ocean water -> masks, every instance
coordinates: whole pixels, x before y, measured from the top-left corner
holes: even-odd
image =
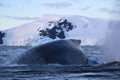
[[[115,62],[110,64],[104,64],[104,53],[101,46],[82,46],[83,51],[85,52],[89,59],[89,60],[97,62],[97,64],[94,64],[90,62],[90,65],[83,65],[85,66],[79,65],[61,65],[57,64],[39,65],[28,66],[26,65],[19,65],[15,64],[13,65],[8,63],[11,61],[17,56],[21,54],[23,52],[32,47],[26,46],[0,46],[0,80],[120,80],[120,63]]]

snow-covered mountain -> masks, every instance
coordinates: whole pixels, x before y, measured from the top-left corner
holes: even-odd
[[[81,39],[82,41],[82,45],[98,45],[102,43],[104,39],[105,34],[107,29],[108,23],[108,21],[99,19],[94,19],[81,16],[77,15],[79,16],[67,16],[51,15],[47,15],[49,16],[44,16],[42,17],[38,20],[22,25],[16,27],[11,29],[6,30],[2,31],[6,33],[6,35],[4,39],[4,45],[34,45],[39,44],[46,41],[51,40],[49,39],[40,39],[39,32],[38,30],[46,28],[49,21],[52,21],[62,19],[60,18],[68,19],[68,21],[73,23],[73,24],[77,26],[78,27],[73,30],[69,32],[67,32],[67,38]]]

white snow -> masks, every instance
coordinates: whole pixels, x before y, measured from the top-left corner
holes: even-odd
[[[94,19],[81,16],[61,16],[57,15],[53,16],[54,15],[50,15],[48,16],[44,16],[40,18],[42,19],[35,21],[33,21],[33,22],[22,25],[16,27],[11,29],[5,30],[3,31],[7,34],[6,35],[4,39],[4,45],[25,45],[23,46],[28,45],[36,45],[40,44],[44,42],[50,41],[52,40],[47,38],[41,39],[40,40],[39,31],[39,30],[44,29],[46,28],[49,21],[53,21],[61,19],[61,18],[68,19],[68,21],[74,23],[72,24],[77,26],[78,27],[73,30],[66,33],[67,38],[80,39],[82,40],[82,45],[97,45],[102,42],[98,42],[102,40],[103,40],[105,36],[105,33],[107,29],[108,24],[107,21],[98,19]]]

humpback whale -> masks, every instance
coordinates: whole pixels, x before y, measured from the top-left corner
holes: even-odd
[[[81,42],[81,40],[69,39],[61,39],[63,40],[58,40],[50,42],[36,46],[26,51],[19,56],[15,58],[13,62],[11,63],[24,64],[30,65],[37,64],[59,64],[66,65],[75,64],[79,64],[83,65],[87,64],[87,58],[83,51],[79,48],[79,46]]]

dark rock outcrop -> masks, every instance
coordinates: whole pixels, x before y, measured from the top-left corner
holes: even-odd
[[[51,22],[47,22],[49,23],[48,26],[54,25],[53,26],[51,29],[47,28],[45,30],[41,30],[39,31],[39,35],[44,37],[45,36],[50,37],[48,38],[56,39],[57,37],[61,39],[62,39],[66,38],[65,33],[66,32],[68,32],[75,28],[77,26],[73,25],[70,21],[69,23],[66,19],[60,19],[59,21]]]
[[[5,35],[6,34],[0,31],[0,44],[3,44],[3,39],[2,39]]]

